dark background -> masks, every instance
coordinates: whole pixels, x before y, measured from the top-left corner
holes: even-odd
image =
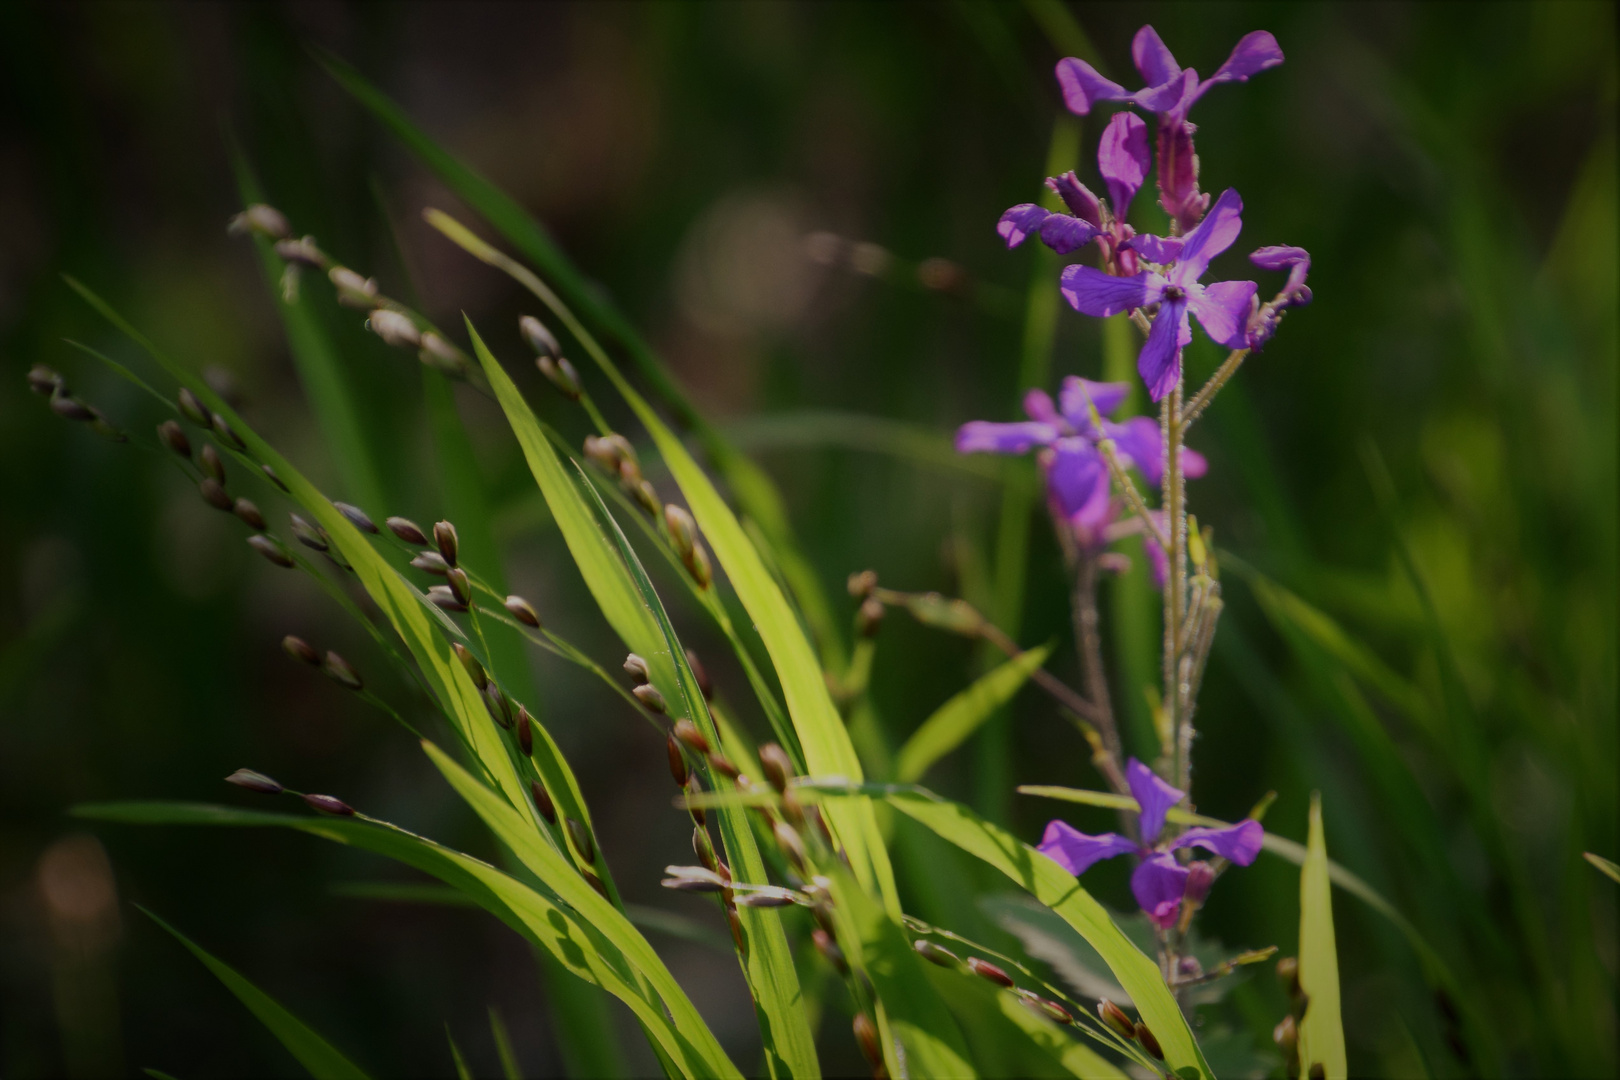
[[[400,874],[303,835],[80,826],[64,812],[79,801],[145,797],[253,803],[217,779],[244,764],[481,853],[488,844],[403,732],[276,648],[288,631],[344,652],[396,703],[416,708],[368,640],[315,590],[261,562],[160,457],[58,421],[22,378],[39,361],[141,439],[159,415],[136,391],[62,342],[73,337],[132,362],[135,354],[59,281],[79,276],[186,363],[230,373],[252,423],[336,495],[343,485],[306,402],[252,251],[223,228],[239,204],[227,149],[233,138],[294,226],[450,327],[465,310],[509,363],[520,359],[518,291],[422,226],[422,206],[460,207],[310,59],[315,45],[353,62],[441,141],[521,201],[643,329],[710,417],[735,429],[780,482],[804,547],[840,605],[844,574],[871,565],[894,587],[960,592],[993,541],[999,493],[983,478],[827,443],[807,409],[890,417],[943,433],[972,418],[1013,419],[1029,250],[1005,252],[992,227],[1003,207],[1036,197],[1059,100],[1049,71],[1074,43],[1019,4],[14,4],[0,7],[0,952],[0,1075],[122,1075],[148,1065],[182,1076],[291,1074],[296,1066],[195,961],[131,907],[146,904],[260,983],[377,1075],[448,1075],[447,1022],[481,1074],[495,1070],[485,1008],[499,1006],[528,1073],[561,1069],[534,963],[517,938],[478,912],[343,899],[332,884]],[[1394,672],[1445,707],[1430,732],[1378,694],[1346,695],[1344,670],[1277,630],[1237,574],[1201,714],[1197,793],[1203,811],[1233,818],[1275,788],[1268,826],[1301,840],[1310,791],[1323,790],[1331,852],[1405,911],[1469,986],[1512,1074],[1611,1075],[1615,1065],[1616,887],[1578,859],[1583,849],[1616,856],[1616,11],[1610,3],[1233,4],[1090,4],[1068,8],[1115,77],[1130,85],[1129,37],[1152,21],[1183,63],[1211,72],[1245,31],[1272,29],[1288,57],[1282,68],[1210,93],[1195,112],[1205,189],[1241,189],[1245,235],[1211,276],[1248,276],[1240,252],[1278,242],[1310,248],[1315,305],[1292,316],[1193,437],[1213,466],[1192,497],[1221,545],[1326,612]],[[546,658],[536,659],[544,715],[575,765],[624,892],[722,929],[710,908],[660,895],[658,868],[689,857],[657,743],[617,700]],[[1364,905],[1335,894],[1352,1073],[1468,1074],[1407,945]],[[462,397],[516,587],[604,664],[618,658],[492,405]],[[443,512],[414,368],[327,302],[391,506],[427,522]],[[1029,692],[1012,710],[1010,768],[997,772],[991,736],[944,761],[928,782],[1036,836],[1055,805],[1008,797],[999,780],[1095,785],[1081,741]],[[967,680],[969,646],[892,617],[880,636],[874,698],[895,741]],[[1204,922],[1230,948],[1296,943],[1297,871],[1266,859],[1223,880]],[[744,1069],[754,1060],[751,1010],[732,959],[703,945],[652,936]],[[1037,523],[1020,640],[1066,639],[1068,619],[1059,553]],[[880,245],[897,260],[879,277],[806,259],[802,236],[818,229]],[[1051,378],[1102,371],[1097,325],[1064,309]],[[1231,1015],[1257,1048],[1283,1004],[1262,978]],[[949,258],[975,285],[954,295],[918,285],[916,262]],[[577,438],[584,422],[530,377],[540,411]],[[1128,906],[1123,867],[1087,879],[1107,903]],[[855,1066],[843,1024],[827,1025],[828,1069]],[[1079,167],[1090,180],[1098,124],[1087,121]],[[676,607],[705,657],[723,647]],[[740,673],[715,660],[715,678],[744,697]],[[1394,498],[1376,497],[1377,458],[1388,465]],[[1201,340],[1188,354],[1195,374],[1215,363]],[[633,1063],[651,1066],[630,1025],[623,1025]]]

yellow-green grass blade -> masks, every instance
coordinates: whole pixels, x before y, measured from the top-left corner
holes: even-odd
[[[173,802],[122,802],[80,805],[72,811],[79,818],[135,824],[286,827],[391,858],[433,876],[464,893],[533,944],[545,949],[573,974],[610,992],[630,1007],[655,1046],[682,1077],[738,1076],[705,1027],[687,1027],[697,1015],[689,1007],[676,1008],[685,997],[644,939],[559,856],[552,852],[547,872],[565,888],[544,893],[482,861],[389,824],[365,817],[345,818],[267,813],[214,805]],[[440,754],[435,761],[447,766],[506,814],[502,824],[523,832],[532,848],[550,852],[509,806]],[[664,994],[670,987],[680,999],[672,1005]]]
[[[209,953],[150,910],[140,906],[141,911],[174,937],[215,975],[265,1026],[316,1080],[367,1080],[367,1074],[288,1010],[232,968]]]
[[[585,347],[646,427],[680,488],[700,528],[758,631],[774,666],[810,773],[861,780],[861,765],[830,696],[820,665],[791,607],[732,511],[678,438],[631,385],[572,311],[534,274],[497,251],[446,214],[428,210],[427,221],[474,256],[507,272],[532,291]],[[881,895],[894,918],[900,917],[893,873],[870,803],[857,798],[831,807],[831,824],[863,885]]]
[[[896,791],[885,796],[889,804],[1001,872],[1063,918],[1091,944],[1135,1002],[1143,1021],[1157,1037],[1172,1071],[1191,1069],[1198,1077],[1211,1077],[1210,1069],[1180,1009],[1163,980],[1156,962],[1141,952],[1113,922],[1106,910],[1065,869],[1011,834],[983,820],[963,806],[921,793]]]
[[[1346,1080],[1348,1071],[1340,1008],[1340,989],[1327,854],[1319,794],[1312,793],[1306,858],[1301,875],[1301,917],[1299,958],[1299,982],[1309,1004],[1299,1025],[1298,1046],[1301,1075],[1309,1075],[1316,1064],[1323,1065],[1327,1080]]]
[[[431,743],[424,742],[424,750],[457,792],[515,855],[583,919],[599,930],[649,983],[688,1044],[681,1055],[687,1064],[710,1076],[740,1076],[686,995],[649,944],[621,912],[594,890],[560,854],[544,843],[512,807]]]
[[[1594,868],[1615,882],[1620,883],[1620,867],[1615,862],[1590,852],[1584,852],[1583,856]]]
[[[895,770],[895,779],[906,784],[920,779],[937,761],[957,748],[1004,704],[1010,700],[1034,672],[1044,664],[1052,650],[1051,644],[1027,651],[995,668],[950,699],[925,720],[900,749]]]
[[[368,540],[295,468],[241,419],[235,411],[201,379],[184,370],[91,290],[69,276],[65,281],[100,313],[134,341],[175,380],[190,389],[209,409],[223,417],[242,439],[252,460],[272,467],[296,502],[325,530],[385,619],[403,640],[434,697],[482,769],[487,771],[513,806],[523,808],[533,830],[542,826],[515,764],[516,750],[507,744],[463,665],[457,660],[440,625],[441,613],[374,549]]]
[[[1087,1080],[1126,1080],[1126,1073],[1051,1021],[1038,1016],[1008,993],[997,989],[975,976],[930,966],[927,974],[958,1022],[981,1072],[993,1075],[1052,1078],[1077,1077]]]
[[[458,1080],[473,1080],[471,1072],[459,1048],[446,1025],[446,1036],[452,1059],[452,1063]]]
[[[504,1080],[522,1080],[521,1073],[504,1020],[499,1012],[494,1006],[489,1006],[489,1019],[492,1037],[502,1069]]]
[[[941,1077],[975,1077],[967,1046],[947,1006],[927,978],[923,961],[913,949],[900,925],[839,865],[830,874],[835,896],[834,914],[839,940],[851,965],[866,976],[875,992],[876,1020],[890,1076]]]

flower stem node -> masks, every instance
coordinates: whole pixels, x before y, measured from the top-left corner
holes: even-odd
[[[228,223],[228,234],[235,235],[250,233],[274,240],[282,240],[290,235],[290,225],[285,215],[275,208],[262,203],[257,203],[248,206],[245,210],[233,216]]]
[[[280,794],[284,789],[280,783],[269,777],[255,771],[247,769],[239,769],[224,779],[229,783],[245,789],[265,794],[273,795]]]
[[[454,525],[449,520],[441,520],[434,525],[433,533],[435,544],[448,567],[457,567],[459,543],[458,535]]]
[[[573,846],[583,861],[588,864],[595,863],[595,850],[594,843],[589,830],[581,821],[569,817],[566,821],[566,831]]]
[[[918,939],[913,944],[913,949],[923,958],[937,966],[948,968],[953,968],[960,962],[958,957],[951,951],[926,939]]]
[[[398,516],[391,516],[386,519],[385,523],[390,532],[405,543],[420,547],[426,547],[429,542],[422,529],[411,520]]]
[[[667,712],[667,704],[662,694],[651,683],[638,686],[632,689],[632,693],[643,706],[652,712],[662,714]]]
[[[178,422],[170,419],[158,425],[157,432],[159,439],[167,448],[180,457],[189,460],[191,456],[191,446],[188,438]]]
[[[1146,1025],[1138,1021],[1135,1026],[1134,1032],[1137,1039],[1148,1053],[1155,1058],[1163,1060],[1164,1056],[1162,1049],[1156,1038]]]
[[[199,492],[205,502],[221,511],[230,512],[234,506],[234,501],[221,484],[211,477],[206,477],[199,482]]]
[[[329,650],[325,655],[322,667],[324,673],[334,680],[351,690],[358,691],[363,690],[363,680],[355,667],[338,653]]]
[[[786,793],[788,782],[794,775],[791,761],[781,746],[773,741],[760,746],[758,753],[762,771],[770,784],[780,793]]]
[[[209,425],[218,439],[227,446],[236,451],[243,451],[246,447],[245,443],[229,424],[223,416],[216,413],[211,415]]]
[[[644,658],[634,653],[629,653],[623,664],[623,669],[639,685],[648,683],[650,679],[649,668]]]
[[[488,684],[487,673],[475,655],[459,642],[452,642],[452,649],[456,656],[479,691],[483,692]]]
[[[257,534],[247,538],[248,545],[270,562],[282,568],[293,568],[296,564],[292,556],[281,542],[269,535]]]
[[[416,348],[421,346],[421,332],[411,318],[403,313],[392,309],[381,308],[371,312],[365,324],[366,328],[383,340],[383,342],[393,347]]]
[[[673,736],[697,754],[704,755],[710,753],[711,747],[706,738],[693,722],[688,719],[681,719],[674,724],[673,731]]]
[[[1097,1012],[1103,1023],[1127,1040],[1135,1040],[1137,1032],[1136,1025],[1117,1005],[1105,998],[1098,999]]]
[[[530,783],[530,790],[537,810],[548,823],[555,825],[557,818],[555,805],[548,791],[540,781],[533,779]]]
[[[321,812],[338,816],[353,816],[356,812],[339,798],[322,794],[306,794],[302,796],[305,803],[312,808]]]
[[[365,512],[357,506],[342,501],[333,501],[333,507],[356,528],[365,533],[375,535],[379,534],[380,530]]]
[[[503,603],[504,608],[519,622],[534,629],[540,628],[541,622],[537,613],[531,604],[521,596],[513,594],[506,597]]]
[[[977,957],[969,957],[966,962],[970,971],[982,978],[1005,988],[1010,988],[1014,986],[1014,980],[1000,967]]]
[[[366,310],[374,307],[379,291],[378,284],[375,279],[369,279],[346,267],[334,265],[328,272],[328,278],[336,289],[338,302],[344,306]]]
[[[232,508],[233,513],[245,524],[254,530],[262,532],[267,528],[267,524],[258,507],[251,501],[245,498],[240,497],[235,499]]]
[[[296,539],[306,546],[316,551],[323,552],[327,551],[329,547],[329,542],[324,530],[295,513],[290,515],[290,529]]]
[[[449,567],[437,551],[423,551],[413,558],[409,565],[421,571],[439,576],[447,576]]]
[[[185,417],[200,427],[206,428],[210,426],[210,412],[190,388],[182,388],[178,393],[177,398],[180,410]]]
[[[677,787],[685,787],[690,774],[680,743],[671,735],[666,738],[666,747],[670,772]]]

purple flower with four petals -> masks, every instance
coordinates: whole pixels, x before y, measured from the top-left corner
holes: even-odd
[[[1166,843],[1160,841],[1167,811],[1181,801],[1185,795],[1134,758],[1129,759],[1126,771],[1127,782],[1139,808],[1140,844],[1114,832],[1095,836],[1082,833],[1058,819],[1049,824],[1037,849],[1077,876],[1099,861],[1130,853],[1142,857],[1131,878],[1132,892],[1140,907],[1159,928],[1166,929],[1175,924],[1188,889],[1189,867],[1181,865],[1172,853],[1182,848],[1201,847],[1238,865],[1251,865],[1260,850],[1264,829],[1253,818],[1225,828],[1192,827]]]
[[[1262,269],[1274,271],[1289,270],[1289,277],[1282,291],[1271,301],[1264,305],[1255,304],[1246,328],[1247,345],[1250,349],[1259,350],[1274,334],[1282,312],[1288,308],[1306,306],[1312,301],[1312,292],[1305,283],[1311,263],[1309,253],[1302,248],[1291,246],[1268,246],[1256,250],[1250,256],[1251,262]]]

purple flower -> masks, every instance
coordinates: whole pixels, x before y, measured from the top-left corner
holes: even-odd
[[[1181,801],[1184,795],[1133,757],[1127,763],[1127,782],[1138,805],[1141,844],[1112,832],[1092,837],[1056,819],[1048,824],[1038,849],[1077,877],[1097,861],[1133,853],[1142,858],[1132,875],[1131,887],[1138,904],[1155,924],[1164,930],[1175,924],[1187,889],[1188,868],[1180,864],[1172,853],[1182,848],[1201,847],[1236,864],[1247,866],[1253,862],[1261,847],[1263,828],[1253,818],[1225,828],[1190,827],[1168,843],[1159,842],[1167,811]]]
[[[1223,193],[1206,219],[1184,238],[1134,237],[1129,243],[1150,262],[1168,260],[1164,274],[1150,268],[1127,278],[1109,276],[1092,268],[1076,265],[1064,268],[1060,290],[1078,312],[1096,316],[1107,316],[1155,304],[1161,305],[1139,357],[1139,370],[1155,402],[1163,398],[1181,377],[1181,348],[1191,341],[1189,313],[1196,317],[1212,339],[1231,348],[1247,347],[1247,325],[1258,285],[1250,281],[1199,283],[1211,259],[1231,246],[1241,229],[1242,200],[1234,188]]]
[[[1289,246],[1269,246],[1257,250],[1250,255],[1251,262],[1262,269],[1276,271],[1288,269],[1289,276],[1286,284],[1273,300],[1264,305],[1254,304],[1246,329],[1248,347],[1258,351],[1273,336],[1282,314],[1287,308],[1306,306],[1312,301],[1312,294],[1306,282],[1311,263],[1309,253],[1302,248]]]
[[[1161,204],[1185,233],[1191,230],[1208,206],[1208,197],[1197,191],[1197,163],[1191,138],[1196,128],[1186,120],[1189,110],[1213,85],[1245,81],[1253,75],[1281,64],[1284,58],[1273,34],[1258,30],[1243,37],[1225,62],[1210,79],[1200,81],[1195,70],[1182,68],[1151,26],[1143,26],[1132,41],[1132,57],[1147,86],[1134,93],[1103,77],[1085,62],[1071,57],[1060,61],[1055,72],[1069,110],[1086,116],[1097,101],[1122,101],[1159,115],[1158,156]]]

